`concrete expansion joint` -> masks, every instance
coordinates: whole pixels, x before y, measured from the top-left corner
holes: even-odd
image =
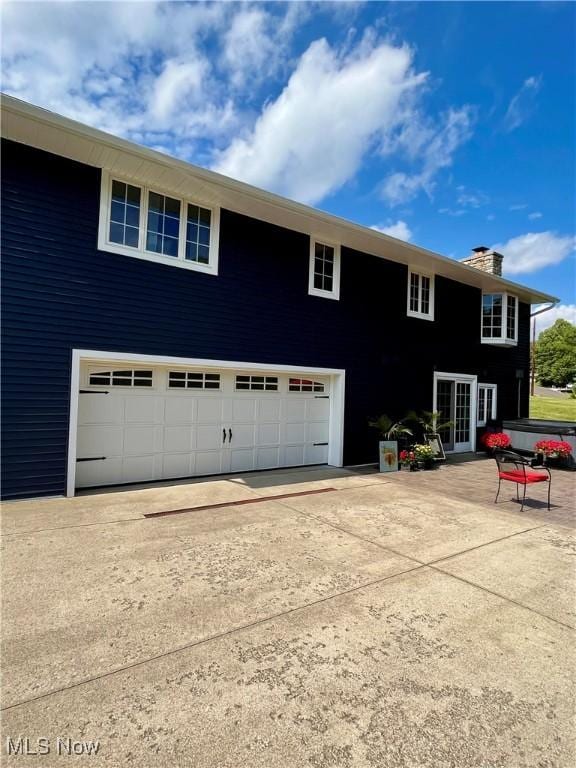
[[[285,611],[265,617],[261,619],[238,626],[231,629],[172,649],[101,674],[86,678],[69,685],[50,691],[36,697],[32,697],[0,708],[0,712],[8,711],[97,681],[111,677],[122,672],[140,667],[159,660],[230,636],[242,631],[260,626],[271,621],[323,604],[340,597],[355,593],[390,580],[418,571],[427,566],[419,564],[411,568],[373,580]]]

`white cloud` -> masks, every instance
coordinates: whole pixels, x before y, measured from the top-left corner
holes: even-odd
[[[273,75],[284,66],[288,58],[288,46],[297,25],[306,13],[305,3],[294,3],[292,7],[287,7],[285,16],[279,19],[259,7],[239,6],[239,11],[233,16],[231,25],[224,35],[222,63],[227,68],[230,82],[235,88],[245,88]]]
[[[528,204],[524,203],[520,204],[514,204],[509,206],[509,210],[512,211],[519,211],[528,208]]]
[[[572,253],[576,247],[576,239],[572,236],[560,236],[550,231],[535,233],[528,233],[512,238],[504,243],[497,243],[491,247],[504,255],[503,269],[506,274],[516,274],[529,273],[559,263]]]
[[[531,220],[536,220],[542,218],[542,215],[544,215],[540,212],[533,212],[528,215],[528,219]]]
[[[492,221],[496,218],[494,214],[489,214],[486,216],[486,220],[488,221]]]
[[[286,87],[276,100],[266,105],[253,128],[245,137],[235,139],[227,149],[220,154],[213,168],[219,172],[309,203],[315,203],[340,187],[355,175],[366,153],[377,138],[396,125],[398,113],[405,97],[425,81],[427,75],[412,73],[412,52],[406,47],[396,47],[386,44],[373,44],[366,38],[353,52],[346,54],[336,51],[323,39],[313,42],[300,60]]]
[[[458,194],[457,201],[460,206],[471,208],[478,208],[488,204],[490,201],[489,197],[484,192],[478,191],[470,192],[465,186],[461,185],[457,187]]]
[[[405,241],[411,240],[413,234],[406,223],[405,221],[399,220],[395,223],[387,225],[374,225],[370,228],[372,229],[398,239]]]
[[[435,177],[439,171],[451,165],[455,151],[472,135],[472,110],[468,107],[449,110],[437,126],[433,127],[416,112],[410,115],[410,124],[396,138],[395,148],[404,149],[407,155],[419,161],[421,166],[420,170],[414,173],[396,172],[386,178],[381,189],[382,197],[392,205],[396,205],[412,199],[424,190],[431,197],[435,184]],[[390,151],[389,145],[386,150]]]
[[[438,210],[439,213],[448,215],[454,217],[459,217],[467,213],[466,209],[453,209],[445,207]]]
[[[521,87],[511,100],[506,113],[504,117],[502,127],[505,132],[511,132],[520,126],[533,113],[536,108],[536,97],[541,87],[542,81],[542,76],[534,77],[534,76],[526,79]]]
[[[538,336],[543,330],[545,330],[553,325],[557,319],[564,319],[576,326],[576,304],[560,304],[544,313],[535,317],[536,325],[536,332]]]
[[[385,181],[384,196],[395,202],[413,197],[423,190],[431,194],[437,172],[451,163],[453,153],[470,132],[469,108],[449,110],[439,121],[423,114],[421,102],[428,75],[414,70],[414,52],[407,46],[382,40],[374,29],[367,29],[361,39],[352,24],[357,4],[257,3],[194,3],[158,2],[119,2],[3,3],[2,66],[4,92],[90,125],[307,202],[315,203],[353,179],[371,152],[371,160],[380,167],[398,154],[415,165],[406,172],[401,167]],[[341,50],[322,39],[312,42],[302,55],[295,46],[305,22],[320,13],[350,31]]]

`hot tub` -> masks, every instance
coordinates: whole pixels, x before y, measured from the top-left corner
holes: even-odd
[[[534,444],[541,440],[559,440],[567,442],[572,446],[572,456],[569,464],[575,466],[574,458],[576,454],[576,422],[564,421],[543,420],[527,418],[503,422],[503,431],[511,438],[512,448],[524,452],[534,452]]]

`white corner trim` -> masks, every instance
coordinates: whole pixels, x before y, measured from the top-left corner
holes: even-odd
[[[305,374],[309,375],[330,376],[331,382],[328,465],[339,467],[343,466],[345,369],[296,366],[276,364],[164,356],[91,350],[72,349],[70,385],[70,403],[66,493],[69,498],[75,496],[75,488],[80,368],[82,362],[116,362],[166,366],[199,367],[210,369],[237,369],[246,371]]]
[[[71,363],[70,394],[69,421],[68,447],[67,468],[67,479],[66,496],[70,497],[74,496],[75,492],[76,461],[77,453],[77,435],[80,367],[81,354],[79,350],[73,348]]]
[[[314,296],[336,300],[339,300],[340,292],[340,275],[341,249],[339,244],[327,241],[323,239],[319,238],[310,237],[309,262],[309,275],[308,294]],[[320,289],[314,287],[314,273],[315,247],[316,243],[334,248],[333,287],[332,291],[328,291]]]

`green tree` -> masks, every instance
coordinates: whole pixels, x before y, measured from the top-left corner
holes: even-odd
[[[570,384],[576,380],[576,326],[563,319],[558,319],[551,327],[541,333],[537,340],[535,349],[537,378],[540,383],[546,386],[552,385],[563,386]]]

